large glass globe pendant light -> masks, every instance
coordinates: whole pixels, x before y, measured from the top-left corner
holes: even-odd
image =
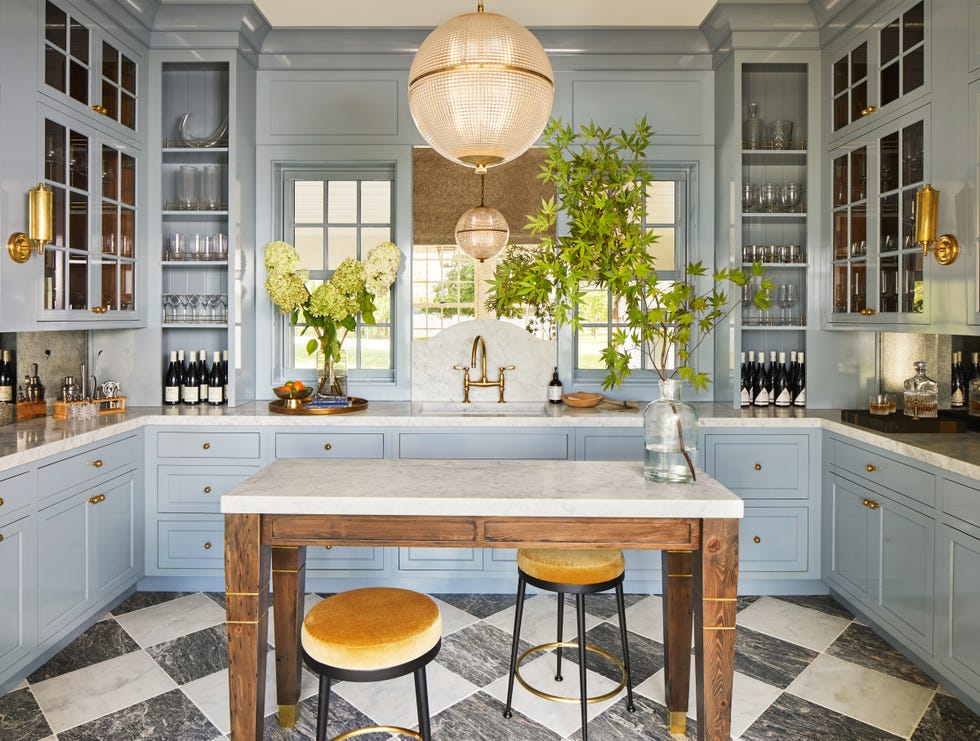
[[[484,205],[484,176],[481,172],[481,204],[465,212],[458,221],[455,230],[456,242],[462,252],[481,262],[497,254],[507,243],[509,236],[509,227],[503,215],[495,209]]]
[[[408,97],[410,110],[419,132],[434,149],[448,159],[473,168],[478,172],[513,159],[527,150],[539,137],[551,113],[554,91],[554,73],[543,47],[527,29],[505,16],[484,12],[482,1],[476,12],[459,15],[435,29],[421,45],[410,68]]]

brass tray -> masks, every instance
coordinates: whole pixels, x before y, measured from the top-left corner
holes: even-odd
[[[319,415],[342,414],[355,412],[365,410],[368,405],[368,401],[362,398],[356,397],[350,397],[350,405],[345,407],[339,407],[309,408],[305,406],[298,408],[286,408],[283,404],[283,400],[278,400],[270,401],[268,405],[269,411],[274,413],[292,415]]]

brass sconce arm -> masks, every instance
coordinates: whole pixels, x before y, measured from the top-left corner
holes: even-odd
[[[36,251],[39,255],[43,254],[45,244],[51,242],[53,227],[53,192],[42,183],[29,191],[29,234],[18,232],[13,233],[8,240],[7,245],[8,254],[15,262],[23,264],[29,260],[32,251]]]
[[[937,236],[937,228],[940,191],[934,189],[927,183],[916,193],[915,242],[923,247],[923,256],[927,257],[931,247],[937,261],[941,265],[950,265],[956,258],[959,251],[958,240],[951,234],[944,234]]]

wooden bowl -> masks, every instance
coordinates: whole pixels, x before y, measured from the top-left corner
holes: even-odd
[[[568,405],[572,407],[583,408],[593,407],[599,404],[604,398],[601,394],[595,393],[588,393],[580,392],[576,393],[566,394],[562,396],[562,400]]]

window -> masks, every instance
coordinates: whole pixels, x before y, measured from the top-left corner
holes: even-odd
[[[282,176],[283,198],[283,239],[294,245],[300,255],[302,268],[309,270],[310,291],[328,278],[346,258],[363,259],[371,249],[382,242],[391,240],[393,233],[393,167],[330,167],[319,169],[285,169]],[[393,366],[393,341],[391,295],[376,298],[376,325],[358,325],[355,331],[345,339],[343,347],[347,354],[349,370],[358,372],[362,378],[391,376]],[[290,326],[288,317],[281,317],[277,336],[281,339],[283,376],[289,375],[291,370],[314,369],[315,359],[307,353],[306,346],[311,334],[302,334],[305,325]]]
[[[659,237],[653,248],[660,285],[668,285],[677,278],[687,261],[687,226],[689,177],[686,171],[654,171],[655,179],[647,189],[646,202],[645,226]],[[578,310],[583,327],[573,336],[575,376],[598,380],[605,375],[605,367],[600,354],[617,328],[629,326],[622,315],[623,308],[615,295],[603,290],[589,290]],[[650,369],[646,355],[638,348],[632,348],[631,369]],[[673,368],[674,354],[672,349],[667,349],[668,366]]]

